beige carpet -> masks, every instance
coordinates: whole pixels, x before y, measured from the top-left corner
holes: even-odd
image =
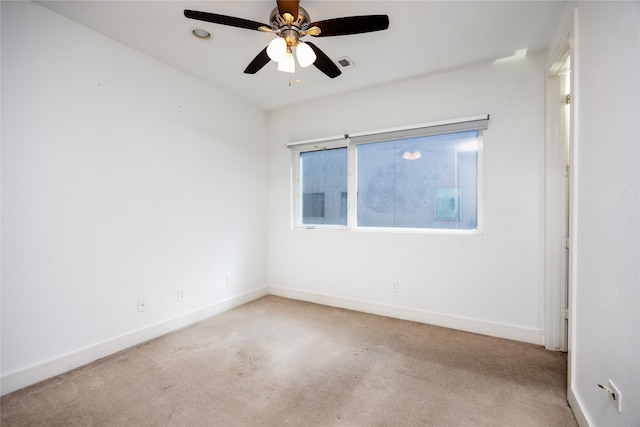
[[[268,296],[200,323],[101,360],[74,371],[2,397],[1,402],[2,426],[402,426],[577,426],[566,401],[566,356],[537,346],[420,324]]]

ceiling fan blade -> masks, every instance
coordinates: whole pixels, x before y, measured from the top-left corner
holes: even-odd
[[[254,74],[264,67],[270,60],[270,59],[267,53],[267,48],[265,47],[251,62],[244,71],[244,73],[249,74]]]
[[[284,13],[288,13],[292,15],[292,21],[296,21],[298,17],[299,5],[299,0],[278,0],[277,3],[278,10],[280,15],[284,17]]]
[[[259,28],[264,26],[269,27],[268,25],[259,22],[223,15],[212,13],[190,10],[184,10],[184,16],[188,18],[224,25],[231,26],[253,30],[259,30]]]
[[[316,37],[331,36],[337,36],[363,33],[379,31],[388,29],[389,25],[389,19],[387,15],[366,15],[362,16],[354,16],[330,19],[316,22],[309,24],[309,27],[318,26],[321,30],[320,34]]]
[[[306,44],[310,46],[316,55],[316,61],[312,64],[329,77],[334,78],[341,75],[341,71],[331,59],[321,50],[311,42],[306,42]]]

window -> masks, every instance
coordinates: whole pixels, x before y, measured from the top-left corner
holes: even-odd
[[[302,224],[324,224],[347,225],[347,148],[336,148],[325,150],[304,152],[300,154],[301,183],[302,195]]]
[[[321,142],[289,144],[293,148],[294,196],[293,227],[365,229],[453,230],[476,231],[480,224],[480,179],[482,131],[487,128],[488,116],[456,122],[375,132],[334,138]]]
[[[462,132],[359,145],[357,149],[357,222],[358,226],[377,227],[477,229],[477,163],[478,141],[477,131]]]

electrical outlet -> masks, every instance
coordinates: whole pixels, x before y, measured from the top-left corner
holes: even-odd
[[[399,292],[399,282],[396,282],[392,283],[391,291],[396,293]]]
[[[611,391],[611,393],[609,393],[610,401],[616,406],[619,413],[623,412],[622,411],[622,396],[620,391],[619,390],[611,380],[608,381],[608,386]]]
[[[177,301],[183,301],[184,299],[184,290],[182,289],[178,289],[177,292]]]
[[[146,299],[142,298],[138,299],[138,312],[143,312],[147,310],[147,306]]]
[[[230,276],[227,275],[226,278],[226,286],[232,286],[232,282]]]

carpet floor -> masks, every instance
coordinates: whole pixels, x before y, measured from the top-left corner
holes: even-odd
[[[1,400],[1,426],[379,426],[577,426],[566,400],[566,355],[550,352],[539,346],[271,296],[267,296],[178,331],[115,354],[75,370],[4,396]]]

